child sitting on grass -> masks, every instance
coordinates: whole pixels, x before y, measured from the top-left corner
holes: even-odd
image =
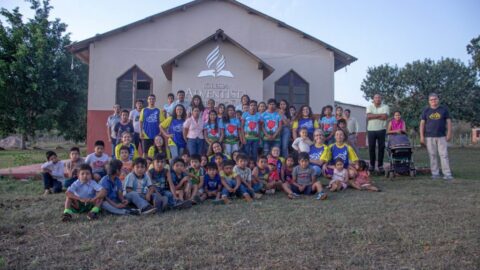
[[[276,165],[276,163],[269,159],[268,166],[270,173],[268,174],[268,178],[266,182],[265,189],[266,189],[265,193],[268,194],[274,194],[276,190],[281,190],[284,188],[280,179],[280,175],[277,170]]]
[[[221,179],[223,188],[222,191],[222,197],[221,197],[225,204],[229,204],[230,202],[229,198],[238,192],[240,187],[241,182],[236,178],[236,175],[233,170],[235,163],[233,160],[228,160],[224,162],[224,166],[223,171],[220,172]]]
[[[320,182],[316,181],[316,177],[315,170],[309,166],[309,154],[304,152],[299,154],[299,165],[294,168],[292,174],[292,184],[288,184],[287,187],[291,189],[294,193],[308,195],[312,194],[316,191],[316,199],[320,200],[324,200],[327,198],[327,194],[323,192],[322,186]]]
[[[80,166],[80,165],[85,163],[84,159],[80,157],[80,149],[77,147],[73,147],[70,149],[70,153],[69,155],[70,159],[69,160],[65,162],[65,177],[67,178],[64,183],[64,187],[67,188],[75,181],[77,180],[78,176],[78,170]]]
[[[225,160],[224,157],[224,155],[220,153],[216,153],[214,156],[214,162],[217,166],[218,170],[221,171],[223,170],[223,166],[225,166],[223,164]]]
[[[148,154],[147,156],[151,158],[154,158],[155,155],[159,153],[166,153],[164,141],[161,135],[157,135],[154,139],[154,143],[148,150]]]
[[[259,193],[261,191],[265,191],[264,189],[268,181],[269,174],[270,172],[269,168],[267,164],[267,157],[263,155],[258,156],[257,165],[253,170],[252,173],[252,187],[255,193]]]
[[[178,157],[173,160],[173,162],[172,169],[170,175],[171,173],[171,178],[174,190],[174,198],[183,201],[183,200],[187,200],[191,199],[185,196],[186,191],[188,188],[190,180],[190,178],[186,172],[185,171],[185,163],[183,159],[179,157]]]
[[[190,161],[190,166],[187,170],[188,174],[190,177],[190,181],[189,188],[186,193],[186,197],[191,198],[192,198],[194,202],[198,203],[200,201],[199,194],[200,191],[203,186],[203,178],[205,174],[205,170],[204,168],[200,166],[200,162],[201,156],[197,154],[195,154],[191,156]]]
[[[289,199],[295,199],[299,197],[300,195],[292,191],[290,187],[293,185],[293,171],[296,165],[296,164],[294,156],[292,154],[287,157],[285,161],[285,165],[281,175],[282,187]]]
[[[105,199],[101,205],[102,209],[110,213],[117,215],[137,215],[141,212],[137,209],[132,209],[128,208],[129,201],[124,198],[123,194],[122,183],[119,178],[120,173],[121,175],[122,162],[114,159],[110,161],[107,165],[107,175],[102,178],[99,184],[105,189],[106,193]]]
[[[153,168],[148,171],[148,174],[152,182],[156,189],[156,192],[161,196],[166,197],[161,199],[167,202],[163,204],[166,206],[171,209],[180,209],[187,208],[191,207],[191,202],[187,201],[178,201],[174,195],[175,193],[175,187],[172,181],[171,175],[169,170],[166,166],[166,155],[161,153],[157,153],[154,158],[153,164]]]
[[[359,160],[357,166],[356,164],[357,174],[354,180],[350,180],[349,183],[352,187],[358,190],[379,191],[380,191],[380,189],[373,185],[372,181],[371,181],[367,163],[363,160]]]
[[[102,177],[106,175],[106,171],[105,166],[109,160],[110,159],[108,155],[104,153],[104,148],[105,146],[103,140],[99,140],[95,142],[94,147],[94,153],[89,154],[85,159],[85,163],[90,165],[92,169],[93,174],[93,178],[96,182],[100,181]]]
[[[130,132],[126,131],[122,133],[121,142],[122,143],[117,144],[115,148],[115,158],[118,159],[120,158],[120,149],[124,146],[128,148],[129,150],[129,154],[128,158],[131,160],[135,160],[139,155],[137,150],[135,146],[132,142],[132,136]]]
[[[125,197],[129,202],[134,204],[141,212],[141,214],[150,214],[155,213],[156,209],[148,202],[152,200],[151,195],[155,192],[155,188],[152,183],[146,172],[147,161],[143,158],[137,158],[134,162],[133,167],[133,171],[129,174],[127,176],[125,180],[124,189]],[[160,208],[164,205],[159,205],[162,201],[154,201],[153,206]]]
[[[131,173],[133,166],[133,161],[129,159],[129,148],[126,146],[122,146],[120,149],[120,155],[119,157],[122,164],[120,176],[119,177],[122,182],[122,184],[128,174]]]
[[[310,151],[310,147],[313,143],[310,139],[308,135],[308,129],[304,127],[300,129],[299,133],[300,137],[298,137],[294,140],[291,147],[299,153],[301,152],[305,152],[309,153]]]
[[[280,156],[281,152],[281,151],[280,147],[276,146],[273,146],[269,155],[268,156],[268,162],[275,162],[276,166],[276,169],[279,175],[281,175],[281,171],[282,172],[285,159],[285,158]]]
[[[200,196],[202,201],[204,201],[208,199],[213,199],[214,203],[223,202],[220,199],[222,187],[220,174],[219,176],[217,165],[214,163],[208,163],[206,167],[206,173],[203,178],[204,178],[204,183],[203,187],[204,191]]]
[[[44,188],[44,196],[52,193],[57,193],[62,192],[62,188],[64,180],[65,180],[64,175],[64,163],[58,159],[57,154],[52,151],[47,151],[46,156],[47,162],[41,165]]]
[[[334,167],[332,178],[328,186],[331,192],[332,191],[338,191],[345,190],[348,186],[348,170],[344,167],[344,163],[342,159],[339,158],[335,160],[335,169]]]
[[[72,220],[72,214],[88,212],[87,217],[90,221],[98,218],[98,214],[100,210],[101,205],[106,194],[106,190],[100,185],[92,179],[92,168],[87,164],[82,164],[79,169],[78,179],[67,189],[65,203],[65,209],[62,218],[62,222],[67,222]]]
[[[261,198],[261,195],[256,193],[252,185],[252,174],[251,169],[247,167],[248,158],[245,154],[240,154],[237,159],[238,159],[238,163],[234,168],[234,172],[236,176],[237,181],[241,183],[240,187],[240,191],[245,200],[249,202],[253,201],[253,198],[257,199]]]

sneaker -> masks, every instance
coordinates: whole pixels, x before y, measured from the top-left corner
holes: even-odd
[[[197,205],[198,204],[202,202],[201,199],[201,198],[198,194],[193,197],[193,203],[194,201]]]
[[[432,175],[431,178],[433,180],[435,180],[440,179],[440,175]]]
[[[129,209],[128,212],[129,215],[132,215],[137,216],[141,214],[141,211],[138,209]]]
[[[62,215],[62,222],[70,222],[72,219],[73,218],[71,214],[65,213]]]
[[[319,200],[323,200],[327,199],[327,194],[323,192],[318,192],[320,193],[317,193],[316,199]]]
[[[262,194],[258,193],[255,193],[254,198],[254,199],[258,199],[262,198]]]
[[[444,178],[442,179],[449,181],[454,180],[453,176],[449,175],[450,176],[444,176]]]
[[[141,214],[144,215],[152,214],[156,212],[156,208],[155,208],[150,205],[149,205],[145,207],[141,210]]]
[[[300,195],[294,192],[292,192],[292,196],[296,198],[299,198],[300,196]]]
[[[192,202],[188,200],[184,201],[181,201],[177,202],[173,208],[173,209],[178,210],[191,208],[192,206]]]
[[[215,199],[211,202],[213,202],[213,204],[224,204],[224,201],[220,199]]]
[[[275,189],[269,189],[267,190],[266,190],[265,194],[269,195],[273,195],[275,193]]]
[[[373,165],[372,167],[371,164],[368,169],[368,170],[370,173],[374,172],[375,169]]]
[[[223,197],[222,199],[225,205],[226,204],[230,204],[232,202],[227,198],[229,197]]]
[[[51,191],[49,189],[45,189],[44,193],[42,194],[45,196],[49,195],[50,193],[51,195]]]
[[[87,218],[90,220],[94,220],[98,219],[98,214],[94,212],[90,212],[87,214]]]

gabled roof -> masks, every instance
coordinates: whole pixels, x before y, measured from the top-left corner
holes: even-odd
[[[89,57],[89,47],[90,43],[101,40],[144,24],[151,23],[157,19],[172,13],[183,11],[189,8],[207,1],[223,1],[231,3],[246,10],[250,14],[257,15],[275,23],[280,27],[285,28],[300,34],[302,38],[310,39],[327,49],[333,52],[334,56],[334,70],[336,71],[348,65],[357,60],[354,56],[348,54],[322,41],[283,22],[258,11],[234,0],[196,0],[145,18],[127,25],[115,29],[102,34],[98,34],[95,36],[79,42],[76,42],[66,47],[69,51],[73,53],[81,60],[88,63]]]
[[[204,39],[188,49],[187,49],[178,55],[169,60],[162,65],[162,69],[167,79],[170,80],[172,79],[172,74],[173,66],[177,65],[179,59],[186,55],[205,44],[211,41],[216,41],[220,40],[224,41],[228,41],[258,62],[258,68],[263,70],[263,79],[269,76],[275,69],[266,63],[261,59],[245,48],[226,34],[222,29],[218,29],[215,33]]]

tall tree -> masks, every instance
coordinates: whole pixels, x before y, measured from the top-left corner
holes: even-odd
[[[474,38],[469,42],[471,43],[467,45],[467,52],[472,56],[473,64],[477,70],[478,71],[480,72],[480,34],[478,37]]]
[[[475,70],[471,67],[464,64],[458,60],[448,58],[435,61],[427,59],[423,61],[416,61],[406,64],[403,68],[393,67],[389,65],[384,65],[368,69],[366,78],[362,82],[361,88],[367,100],[371,99],[375,93],[379,93],[384,97],[384,101],[391,106],[391,110],[400,110],[409,127],[417,128],[420,115],[423,109],[427,104],[428,95],[433,92],[439,94],[443,104],[446,104],[449,108],[453,117],[459,120],[464,120],[475,125],[480,124],[480,100],[478,96],[478,88]]]
[[[52,8],[47,0],[40,3],[38,0],[30,0],[31,9],[35,11],[35,16],[25,22],[17,7],[11,11],[1,8],[0,15],[5,18],[5,22],[0,21],[0,126],[0,131],[3,135],[13,132],[21,134],[24,142],[29,136],[33,137],[36,131],[56,129],[69,138],[79,141],[85,139],[86,68],[77,62],[72,63],[71,57],[64,47],[70,43],[69,35],[65,33],[67,26],[58,19],[50,21],[49,16]],[[77,68],[72,70],[71,65]]]

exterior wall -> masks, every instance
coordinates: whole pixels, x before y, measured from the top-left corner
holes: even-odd
[[[357,135],[357,145],[360,147],[366,147],[367,143],[366,132],[366,108],[361,106],[343,103],[339,102],[335,102],[335,107],[341,106],[344,110],[346,109],[350,109],[351,113],[351,117],[354,117],[357,121],[359,125],[359,131]]]
[[[178,67],[173,67],[172,76],[172,89],[184,89],[186,93],[186,99],[190,100],[194,94],[199,94],[204,102],[211,98],[215,100],[217,104],[222,103],[236,105],[243,94],[247,94],[252,98],[258,100],[263,100],[263,71],[258,68],[258,62],[239,48],[229,42],[215,42],[211,41],[178,60]],[[226,60],[225,70],[232,72],[233,77],[198,77],[200,71],[207,70],[206,57],[217,45],[220,49],[220,54],[224,56]]]
[[[108,116],[113,115],[113,110],[88,110],[87,115],[87,154],[92,153],[93,151],[95,141],[99,140],[103,140],[105,144],[105,154],[111,155],[112,152],[111,145],[108,141],[107,130],[106,124]]]
[[[279,26],[275,23],[255,14],[249,14],[246,10],[228,2],[218,1],[207,1],[180,12],[175,12],[121,33],[94,42],[90,46],[88,110],[93,112],[102,111],[109,111],[116,102],[115,97],[117,79],[135,64],[153,79],[153,92],[157,97],[157,106],[159,107],[166,102],[167,93],[179,90],[167,79],[159,66],[167,61],[220,29],[254,54],[273,67],[275,71],[263,82],[263,100],[274,96],[274,82],[290,70],[294,70],[309,83],[310,99],[310,105],[318,114],[323,106],[334,103],[334,54],[313,41],[303,37],[299,34]],[[88,145],[97,138],[93,134],[103,134],[106,117],[88,117]],[[101,131],[91,129],[101,126]],[[228,68],[235,69],[228,61]],[[254,96],[259,93],[247,93]]]

